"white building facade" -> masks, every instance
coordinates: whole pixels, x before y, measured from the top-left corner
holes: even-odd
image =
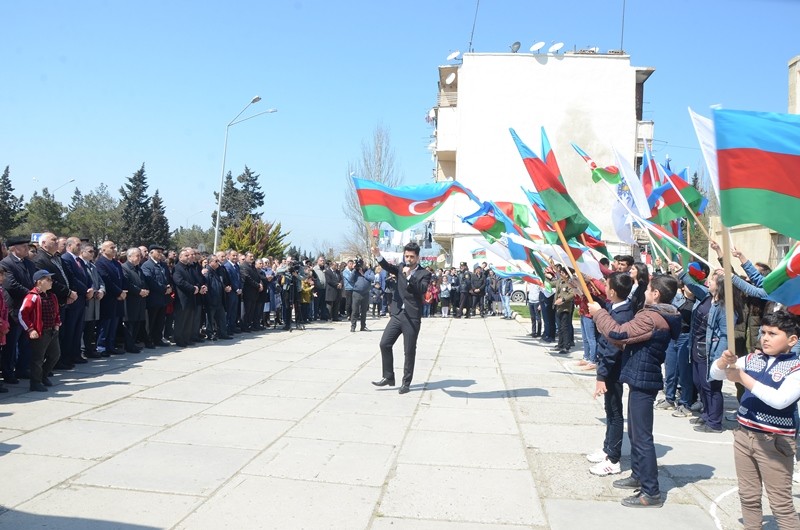
[[[617,238],[611,225],[610,210],[615,200],[603,184],[593,184],[587,165],[572,148],[570,142],[578,144],[600,165],[614,165],[613,145],[638,168],[644,140],[652,139],[653,122],[642,121],[644,83],[655,69],[632,67],[629,56],[622,53],[601,54],[594,50],[561,54],[468,53],[456,64],[439,66],[439,89],[437,105],[433,110],[435,128],[433,149],[436,181],[455,179],[469,188],[483,201],[527,202],[520,188],[534,189],[509,132],[512,127],[533,151],[541,155],[541,127],[545,128],[570,194],[586,216],[600,228],[612,252],[630,251],[629,245],[615,244]],[[433,237],[446,252],[448,264],[473,263],[472,251],[481,244],[479,234],[458,218],[476,211],[477,206],[462,196],[453,196],[433,217]]]

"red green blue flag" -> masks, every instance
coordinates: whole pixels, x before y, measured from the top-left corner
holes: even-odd
[[[793,238],[800,238],[800,159],[800,115],[728,110],[714,110],[714,119],[719,177],[720,206],[722,223],[729,227],[749,223],[761,224]]]
[[[478,203],[472,192],[457,182],[441,182],[391,188],[370,180],[352,177],[364,220],[368,222],[385,222],[397,230],[403,231],[423,221],[439,209],[448,197],[456,193],[463,193]]]
[[[776,268],[768,275],[764,278],[762,286],[767,293],[769,299],[787,306],[788,310],[796,314],[800,314],[800,243],[795,243],[791,250]]]
[[[645,195],[649,197],[653,190],[661,186],[665,177],[663,170],[660,165],[653,157],[650,149],[645,141],[643,157],[641,180]]]
[[[571,144],[578,154],[580,155],[590,168],[592,180],[596,183],[602,180],[610,184],[621,184],[621,178],[619,169],[615,166],[599,167],[587,153],[574,143]]]
[[[672,174],[665,177],[666,183],[654,189],[648,196],[648,202],[651,208],[651,220],[658,224],[664,225],[673,220],[686,217],[690,219],[691,213],[687,211],[686,203],[695,214],[702,214],[708,202],[706,198],[695,188],[685,180],[676,174]]]
[[[584,232],[588,226],[588,222],[567,192],[564,182],[529,148],[524,144],[513,129],[509,129],[510,133],[521,156],[526,169],[549,214],[551,221],[556,222],[564,220],[566,222],[562,230],[567,240]],[[549,157],[555,160],[550,149]]]

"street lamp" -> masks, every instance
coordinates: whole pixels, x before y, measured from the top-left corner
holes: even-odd
[[[200,210],[186,217],[186,228],[188,229],[190,228],[189,223],[189,219],[192,217],[201,213],[203,213],[204,210]]]
[[[77,179],[73,178],[62,184],[53,190],[52,190],[51,194],[55,197],[55,192],[69,184],[70,184],[76,181],[76,180]]]
[[[277,112],[277,109],[272,108],[240,120],[237,119],[248,109],[250,105],[257,103],[261,100],[260,96],[256,96],[226,125],[222,164],[221,178],[216,211],[214,243],[214,253],[218,248],[220,218],[221,206],[225,176],[225,166],[229,128],[234,125],[261,115],[271,113]]]

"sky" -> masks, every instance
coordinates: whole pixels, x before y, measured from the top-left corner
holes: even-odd
[[[430,181],[434,164],[427,149],[433,130],[424,118],[437,99],[438,67],[453,50],[467,51],[474,20],[474,52],[505,52],[518,40],[524,53],[535,41],[564,41],[565,50],[597,46],[602,50],[624,48],[634,65],[657,69],[645,85],[644,119],[655,121],[654,155],[661,161],[669,154],[674,168],[696,169],[703,163],[686,107],[710,116],[710,106],[776,112],[787,112],[789,59],[800,54],[796,23],[800,18],[800,0],[627,0],[623,15],[623,0],[482,0],[476,14],[476,0],[408,0],[393,3],[375,0],[157,1],[33,1],[0,2],[0,18],[4,23],[0,56],[0,169],[9,166],[15,193],[28,197],[45,186],[66,204],[76,186],[86,193],[105,183],[114,193],[144,162],[151,195],[157,188],[165,201],[171,228],[196,224],[209,228],[220,184],[226,126],[257,95],[263,99],[242,114],[242,118],[273,108],[278,110],[229,127],[225,172],[241,173],[246,165],[259,174],[265,194],[264,220],[280,222],[289,242],[307,251],[337,246],[349,224],[342,211],[349,164],[356,163],[378,124],[389,130],[399,172],[407,185]]]

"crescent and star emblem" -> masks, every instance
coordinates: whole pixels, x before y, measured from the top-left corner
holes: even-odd
[[[441,204],[441,201],[436,201],[431,204],[430,201],[414,201],[409,204],[408,207],[409,212],[413,215],[420,215],[429,212],[440,204]]]

